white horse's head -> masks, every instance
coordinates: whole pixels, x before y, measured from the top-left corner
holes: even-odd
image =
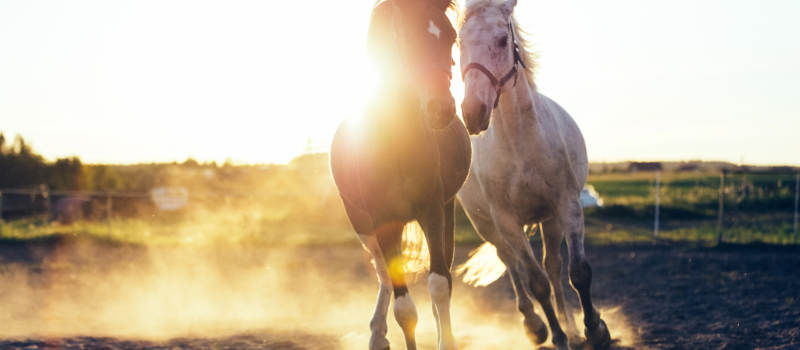
[[[455,101],[450,91],[451,68],[454,63],[452,56],[452,49],[456,39],[456,31],[445,13],[448,9],[456,7],[452,0],[392,0],[375,5],[368,43],[382,70],[391,74],[400,76],[417,95],[427,123],[432,128],[442,128],[448,125],[456,115]]]
[[[511,21],[511,14],[517,2],[516,0],[499,1],[495,0],[468,1],[466,14],[459,32],[459,44],[462,70],[465,83],[465,92],[462,110],[465,123],[470,134],[477,135],[489,127],[491,111],[496,107],[501,92],[511,88],[509,81],[517,79],[515,48],[513,28],[509,25]]]

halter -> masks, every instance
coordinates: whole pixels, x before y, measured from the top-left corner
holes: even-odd
[[[505,83],[513,77],[514,77],[514,86],[516,86],[517,78],[517,63],[518,61],[523,68],[527,68],[522,60],[519,52],[519,48],[515,39],[513,29],[511,23],[509,22],[508,26],[511,33],[511,37],[513,44],[514,63],[510,71],[502,78],[499,81],[489,70],[479,63],[473,62],[467,65],[462,72],[462,81],[465,81],[466,73],[471,69],[476,69],[484,73],[490,81],[493,87],[496,91],[496,97],[493,108],[497,108],[499,101],[501,90]]]

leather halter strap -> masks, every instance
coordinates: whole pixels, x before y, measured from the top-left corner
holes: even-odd
[[[413,70],[408,70],[412,77],[416,78],[425,73],[436,70],[443,71],[448,74],[449,79],[452,79],[452,72],[451,65],[441,62],[430,62],[418,67]]]
[[[466,73],[471,69],[476,69],[485,74],[490,81],[493,87],[496,91],[496,97],[493,108],[497,108],[502,88],[513,76],[514,80],[514,86],[516,86],[517,78],[517,63],[519,62],[523,68],[527,68],[522,60],[519,52],[519,48],[515,39],[513,29],[510,21],[508,25],[510,31],[513,44],[513,49],[514,61],[511,69],[505,76],[498,80],[487,68],[479,63],[473,62],[468,64],[462,71],[462,81],[465,81]]]

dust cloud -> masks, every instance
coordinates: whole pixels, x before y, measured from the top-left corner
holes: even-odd
[[[82,239],[63,239],[37,246],[20,246],[0,252],[0,333],[1,339],[58,338],[85,336],[157,341],[179,338],[205,338],[231,336],[250,332],[261,333],[296,332],[334,337],[344,350],[365,349],[370,336],[369,327],[378,287],[368,254],[360,246],[344,244],[325,246],[198,246],[184,245],[155,247],[105,243]],[[531,347],[523,331],[513,298],[513,292],[470,287],[456,281],[453,296],[452,316],[455,334],[461,349],[502,349]],[[425,278],[420,278],[410,287],[420,319],[416,329],[420,350],[436,348],[436,331]],[[636,340],[623,314],[618,309],[603,311],[613,337],[623,344],[634,344]],[[388,322],[390,341],[397,346],[404,343],[400,329],[390,315]],[[468,248],[457,254],[465,260]]]

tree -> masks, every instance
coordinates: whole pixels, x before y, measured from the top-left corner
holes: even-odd
[[[20,135],[16,135],[14,141],[11,145],[7,145],[5,136],[0,132],[0,188],[15,188],[36,186],[45,182],[47,178],[48,171],[48,167],[43,157],[33,152],[32,148],[25,141]]]
[[[65,158],[57,159],[55,163],[51,165],[49,171],[50,175],[48,180],[48,184],[51,189],[60,190],[85,190],[87,187],[87,183],[85,174],[82,163],[78,157],[73,157],[71,158]]]

